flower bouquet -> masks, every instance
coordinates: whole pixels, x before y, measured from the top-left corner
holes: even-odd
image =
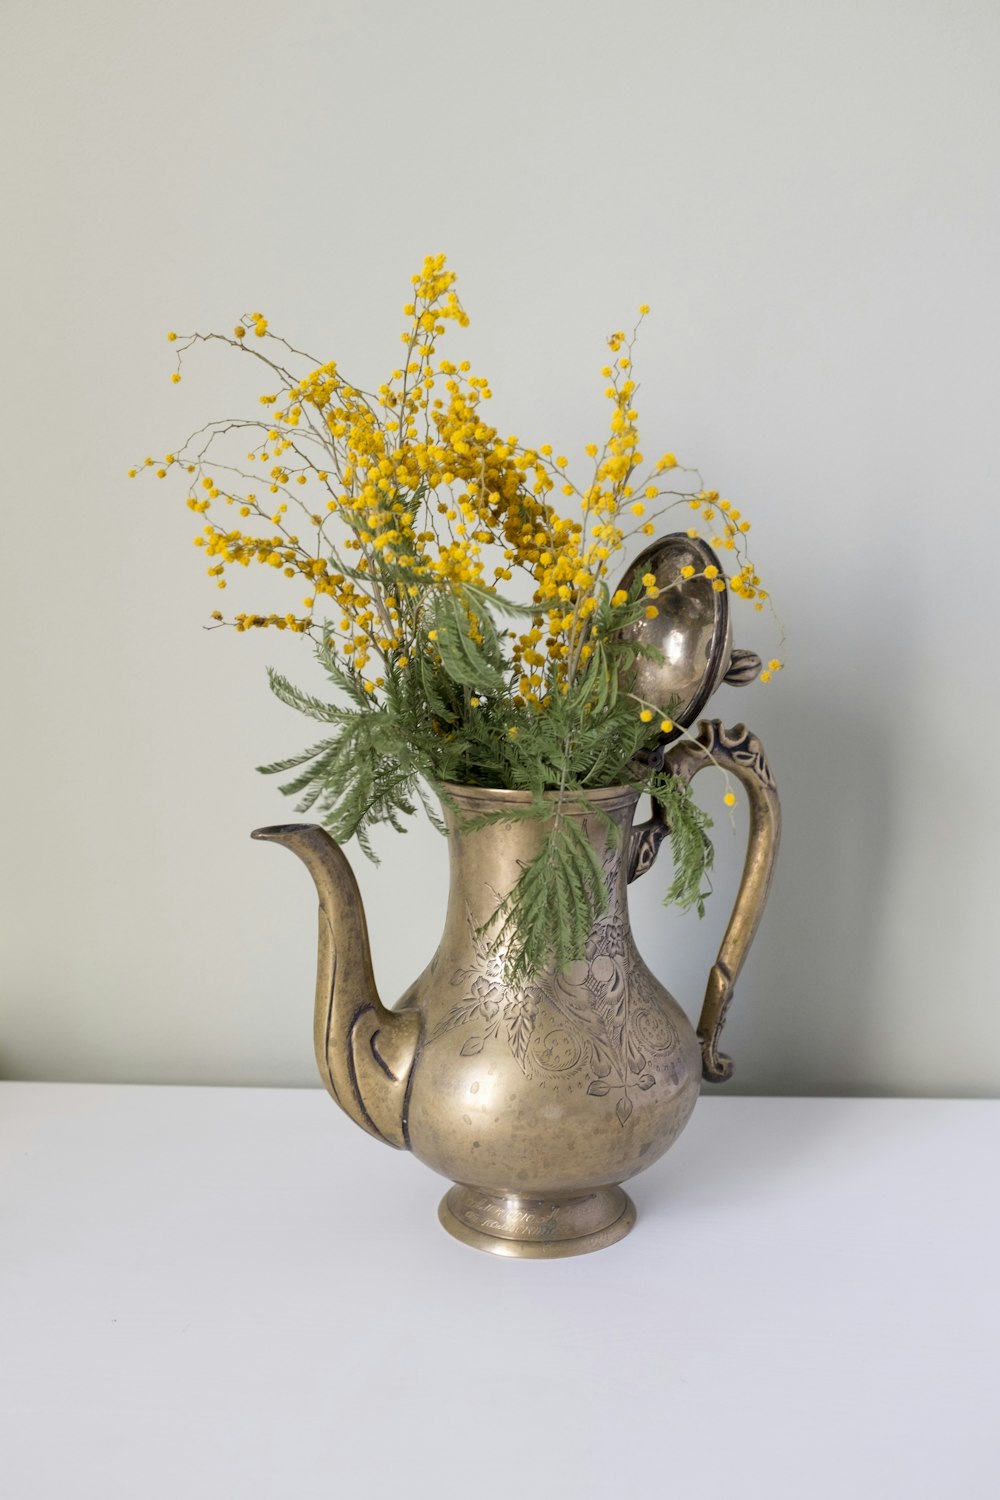
[[[551,444],[529,445],[498,430],[484,415],[492,394],[488,380],[438,352],[449,325],[469,323],[443,255],[413,275],[399,361],[382,384],[366,389],[335,363],[304,354],[274,333],[261,312],[243,316],[230,334],[170,334],[180,380],[184,360],[199,344],[218,340],[257,362],[266,385],[255,416],[211,422],[159,461],[149,457],[129,472],[182,477],[188,507],[204,521],[196,540],[218,589],[226,589],[234,570],[259,565],[290,581],[296,607],[285,613],[213,613],[213,622],[241,633],[271,628],[308,636],[330,691],[305,690],[272,669],[270,685],[281,700],[324,725],[324,737],[301,752],[259,768],[288,778],[281,789],[315,812],[338,844],[354,837],[372,858],[371,830],[384,822],[396,829],[422,805],[435,826],[442,827],[431,793],[448,806],[452,787],[500,788],[528,794],[489,818],[550,821],[548,835],[497,908],[489,939],[514,984],[550,965],[562,970],[578,959],[608,896],[602,864],[571,810],[592,790],[623,785],[651,795],[663,808],[675,864],[666,899],[702,911],[712,857],[708,818],[656,751],[687,731],[675,719],[679,704],[643,696],[641,662],[660,658],[645,632],[674,592],[708,584],[762,609],[768,597],[747,552],[748,521],[669,451],[651,460],[641,452],[632,354],[645,306],[631,332],[613,332],[601,374],[610,414],[606,438],[588,445],[583,479]],[[680,567],[673,578],[624,568],[626,560],[681,506],[691,538],[702,537],[727,561]],[[760,676],[765,680],[782,665],[774,659]],[[723,801],[735,800],[725,779]]]

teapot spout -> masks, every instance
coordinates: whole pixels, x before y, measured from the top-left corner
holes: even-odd
[[[255,829],[252,838],[286,845],[303,860],[313,878],[319,898],[319,941],[314,1023],[314,1041],[317,1064],[326,1089],[346,1113],[367,1132],[397,1148],[408,1149],[407,1110],[410,1077],[419,1039],[420,1017],[416,1011],[391,1012],[380,1002],[373,974],[365,914],[356,879],[340,847],[316,824],[288,824]]]

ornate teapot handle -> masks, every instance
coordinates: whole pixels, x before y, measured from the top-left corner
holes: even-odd
[[[732,1076],[733,1060],[717,1049],[735,984],[759,924],[768,893],[780,840],[780,806],[773,777],[760,741],[740,723],[727,730],[719,720],[701,720],[696,737],[677,741],[664,753],[663,764],[688,783],[704,768],[715,765],[731,773],[746,788],[750,818],[748,847],[738,896],[716,960],[710,973],[697,1032],[702,1049],[703,1077],[711,1082],[724,1082]],[[649,870],[669,829],[662,806],[654,801],[652,819],[632,829],[628,877],[630,881]]]

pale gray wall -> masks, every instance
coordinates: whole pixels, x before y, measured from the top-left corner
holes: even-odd
[[[172,389],[165,330],[223,326],[258,306],[293,339],[377,381],[391,366],[408,276],[427,251],[446,250],[473,320],[464,348],[492,376],[498,425],[578,451],[603,426],[602,339],[646,299],[654,306],[640,345],[643,427],[649,449],[670,446],[743,504],[788,631],[788,672],[771,688],[719,695],[717,711],[758,729],[779,776],[787,820],[781,871],[728,1028],[742,1091],[996,1094],[1000,1077],[1000,1010],[994,973],[999,799],[991,765],[998,724],[993,601],[997,568],[998,89],[1000,13],[991,0],[752,0],[628,3],[303,3],[15,0],[7,5],[0,110],[3,115],[4,667],[1,1075],[10,1077],[310,1084],[314,903],[307,875],[287,854],[248,843],[250,827],[288,817],[291,807],[252,767],[305,745],[312,728],[267,696],[265,662],[311,677],[302,641],[201,632],[215,596],[190,543],[191,517],[174,491],[129,483],[126,465],[245,402],[241,370],[207,357]],[[381,870],[361,867],[383,993],[392,999],[431,955],[443,907],[445,849],[424,826],[402,841],[385,836]],[[696,1004],[742,854],[723,825],[717,907],[703,925],[661,915],[654,875],[635,891],[635,921],[647,957],[690,1008]],[[770,636],[746,613],[738,641],[772,650]],[[259,598],[249,579],[226,603],[252,610]]]

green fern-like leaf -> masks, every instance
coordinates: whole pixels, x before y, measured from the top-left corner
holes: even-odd
[[[498,664],[497,637],[488,616],[473,617],[483,642],[478,642],[472,638],[469,613],[460,596],[452,593],[441,593],[436,601],[434,611],[436,643],[444,670],[455,683],[487,693],[501,693],[506,685],[504,675]]]
[[[324,702],[297,688],[273,668],[268,668],[268,676],[270,687],[279,700],[312,718],[326,722],[336,722],[345,718],[345,710],[340,706]]]
[[[682,909],[696,908],[699,916],[704,916],[705,900],[711,891],[709,875],[714,859],[714,850],[708,831],[713,826],[711,818],[695,803],[688,784],[677,777],[664,773],[658,773],[649,779],[644,789],[661,805],[669,831],[674,875],[664,899],[665,904],[675,904]]]
[[[504,953],[508,983],[523,984],[549,966],[560,971],[581,957],[595,922],[607,910],[608,896],[605,875],[599,854],[588,836],[583,819],[565,807],[552,816],[552,826],[536,856],[524,865],[515,886],[499,905],[488,928],[493,951]],[[518,810],[521,817],[533,816],[530,811]],[[551,809],[542,808],[551,817]]]

